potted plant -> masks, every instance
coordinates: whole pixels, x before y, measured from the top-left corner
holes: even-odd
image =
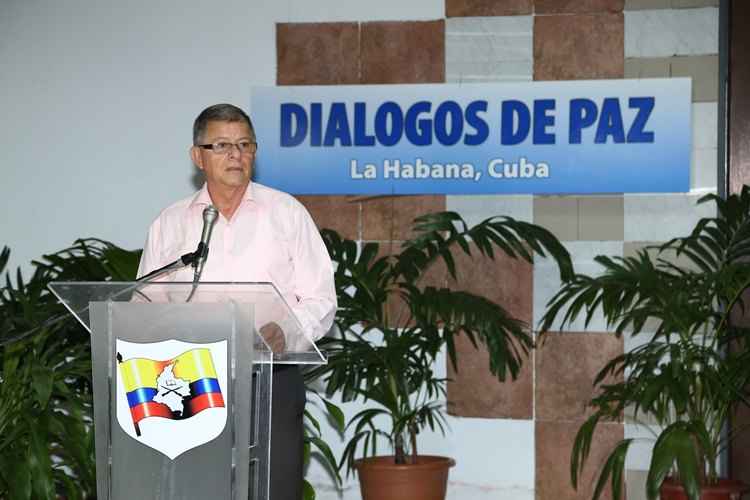
[[[335,322],[341,335],[324,339],[320,344],[328,353],[328,364],[316,368],[310,373],[324,381],[327,394],[340,391],[343,401],[359,400],[373,405],[353,416],[347,425],[354,433],[346,445],[339,465],[357,469],[364,500],[441,498],[445,493],[448,469],[455,463],[450,458],[420,456],[416,436],[425,428],[444,430],[444,409],[439,400],[445,395],[445,380],[434,373],[434,360],[444,347],[454,368],[458,368],[454,340],[457,335],[466,335],[475,346],[482,342],[489,352],[489,369],[501,380],[516,377],[526,354],[534,343],[528,326],[510,316],[503,307],[481,296],[444,287],[422,286],[421,281],[433,266],[442,265],[450,276],[457,276],[453,252],[479,253],[492,259],[497,251],[532,262],[533,252],[552,256],[558,263],[563,277],[573,274],[568,252],[552,234],[543,228],[507,217],[492,217],[470,228],[457,213],[444,212],[422,216],[415,220],[413,237],[401,245],[400,250],[382,256],[378,243],[366,243],[359,252],[356,242],[341,238],[336,232],[324,230],[323,236],[331,256],[337,266],[335,274],[339,308]],[[379,443],[389,443],[393,455],[377,457]]]
[[[644,341],[639,346],[609,361],[594,380],[598,393],[590,402],[593,412],[577,433],[571,455],[571,480],[576,488],[588,455],[596,427],[602,421],[619,421],[629,412],[636,421],[655,420],[657,427],[646,487],[648,498],[677,499],[736,499],[746,486],[718,477],[717,462],[720,454],[741,429],[724,427],[738,405],[748,403],[746,388],[750,378],[750,355],[747,329],[731,324],[730,313],[736,309],[746,310],[743,295],[750,283],[750,191],[745,186],[741,192],[724,200],[714,194],[700,198],[699,203],[714,202],[718,211],[715,217],[701,219],[689,236],[672,240],[660,246],[639,251],[636,256],[624,258],[596,257],[604,272],[595,277],[579,275],[566,282],[550,302],[540,327],[543,332],[559,321],[565,324],[584,314],[587,325],[596,311],[600,310],[615,335],[629,334]],[[622,499],[625,458],[635,439],[624,439],[614,447],[599,472],[593,497],[598,499],[610,478],[613,499]]]

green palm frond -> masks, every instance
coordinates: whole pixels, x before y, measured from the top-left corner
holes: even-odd
[[[322,231],[328,250],[336,265],[335,275],[339,306],[336,323],[341,335],[321,340],[320,344],[328,353],[328,363],[313,370],[310,375],[323,378],[328,394],[340,391],[344,402],[356,399],[375,404],[376,408],[359,413],[350,422],[354,433],[345,450],[343,463],[351,465],[357,452],[372,453],[379,437],[387,436],[399,460],[405,460],[406,448],[416,455],[416,436],[423,428],[445,431],[444,408],[438,401],[444,399],[446,381],[434,374],[435,358],[445,349],[454,368],[459,369],[456,348],[456,338],[463,334],[476,348],[485,347],[489,355],[489,370],[501,380],[515,379],[534,341],[528,324],[513,317],[499,304],[479,295],[442,286],[426,285],[423,281],[427,273],[440,274],[439,282],[447,284],[449,276],[457,278],[457,255],[478,255],[491,261],[501,254],[533,263],[535,254],[555,260],[564,279],[573,275],[569,253],[550,232],[540,227],[506,217],[493,217],[471,227],[454,211],[421,216],[414,221],[413,235],[392,254],[382,251],[378,243],[366,243],[359,250],[356,242],[342,238],[333,231]],[[382,422],[384,418],[391,422],[386,432]]]
[[[647,248],[630,257],[596,257],[602,271],[596,277],[578,274],[564,283],[549,303],[538,328],[543,332],[583,317],[586,326],[600,313],[614,335],[640,335],[645,341],[639,346],[610,360],[593,381],[597,391],[589,403],[595,414],[579,428],[571,460],[571,478],[575,486],[589,453],[593,433],[601,421],[620,421],[626,411],[636,418],[654,419],[663,430],[658,432],[648,476],[647,493],[649,498],[657,498],[660,485],[668,474],[676,470],[689,498],[698,500],[702,485],[715,482],[718,476],[716,464],[719,453],[727,444],[723,426],[738,404],[750,404],[746,389],[750,380],[749,328],[729,322],[730,313],[745,311],[744,297],[750,285],[750,190],[745,186],[741,192],[724,200],[715,195],[704,196],[698,203],[715,203],[717,215],[701,219],[689,236],[673,239],[661,245]],[[620,486],[614,475],[629,447],[625,439],[616,445],[598,475],[595,499],[611,474],[613,496],[618,498]],[[737,435],[730,428],[728,436]]]
[[[5,273],[4,287],[0,288],[0,433],[0,498],[17,498],[53,499],[62,496],[82,499],[95,497],[96,487],[92,414],[92,399],[89,336],[74,320],[68,318],[63,308],[48,290],[46,285],[55,280],[89,281],[134,278],[140,253],[127,251],[103,240],[83,239],[77,241],[70,247],[35,261],[33,274],[27,279],[18,271],[13,275]],[[9,258],[7,247],[0,254],[0,273],[4,270]]]
[[[568,251],[549,231],[539,226],[504,216],[499,216],[486,219],[471,228],[456,212],[441,212],[422,216],[415,219],[414,229],[416,236],[404,243],[405,250],[400,253],[394,271],[395,276],[403,276],[405,281],[413,281],[419,277],[431,263],[438,259],[442,259],[452,277],[456,277],[454,261],[450,250],[456,246],[467,255],[471,255],[472,242],[481,255],[494,259],[496,252],[500,251],[513,258],[519,258],[533,263],[533,251],[543,257],[550,256],[557,262],[561,279],[567,279],[573,275],[573,268]]]

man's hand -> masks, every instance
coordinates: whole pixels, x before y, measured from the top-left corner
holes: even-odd
[[[286,345],[285,336],[283,331],[279,325],[274,322],[270,322],[260,328],[260,334],[274,353],[280,353],[285,351]]]

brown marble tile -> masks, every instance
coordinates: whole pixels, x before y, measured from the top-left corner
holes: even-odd
[[[332,229],[336,231],[343,237],[351,239],[359,239],[359,224],[360,207],[358,202],[353,202],[349,196],[333,195],[300,195],[296,197],[308,210],[319,229]]]
[[[624,72],[624,18],[622,13],[608,13],[604,14],[587,14],[534,16],[534,80],[557,80],[623,78]]]
[[[446,0],[445,4],[446,12],[446,17],[474,17],[497,16],[524,15],[532,14],[533,8],[531,0]]]
[[[598,472],[612,449],[624,436],[623,424],[615,423],[600,424],[595,434],[588,459],[579,482],[578,490],[573,489],[570,478],[570,456],[573,444],[580,422],[545,422],[536,420],[535,425],[535,497],[540,500],[589,500],[592,496]],[[602,494],[601,500],[612,498],[609,485]]]
[[[361,83],[370,84],[405,83],[441,83],[445,81],[445,34],[444,19],[432,21],[407,21],[370,22],[361,24]]]
[[[512,380],[509,373],[504,382],[500,382],[489,370],[489,355],[485,347],[480,343],[476,349],[465,335],[461,335],[456,340],[458,371],[454,369],[450,361],[446,359],[448,378],[447,410],[449,414],[462,417],[522,419],[529,420],[533,419],[533,350],[526,355],[516,380]]]
[[[624,0],[534,0],[534,6],[535,14],[564,14],[583,13],[622,12],[624,7]]]
[[[747,481],[750,463],[750,433],[746,432],[739,432],[731,442],[729,454],[730,471],[731,477]],[[750,409],[744,405],[740,405],[731,417],[733,429],[738,429],[750,423]],[[746,494],[743,498],[747,498]]]
[[[452,289],[465,291],[479,295],[500,304],[514,317],[530,324],[532,320],[533,290],[533,265],[520,257],[512,258],[499,249],[495,252],[494,260],[483,256],[473,243],[470,247],[472,252],[471,256],[466,255],[462,250],[454,249],[453,254],[456,266],[456,279],[449,278],[449,284]]]
[[[609,360],[623,353],[623,340],[607,333],[569,333],[550,333],[543,338],[536,352],[536,387],[535,392],[537,421],[581,421],[591,414],[591,410],[586,405],[595,394],[593,382],[597,374]]]
[[[362,239],[373,241],[402,241],[407,239],[413,234],[412,229],[414,218],[427,213],[444,211],[446,206],[445,195],[421,195],[419,196],[387,196],[368,199],[362,201]]]
[[[407,304],[401,298],[397,293],[393,293],[388,299],[387,304],[388,324],[392,327],[403,327],[413,324],[409,319],[409,312]],[[438,260],[433,263],[423,274],[421,279],[413,284],[422,289],[429,286],[437,288],[444,288],[446,284],[447,271],[442,261]],[[379,241],[379,247],[378,258],[389,255],[393,255],[402,250],[402,243],[399,241]]]
[[[732,325],[745,328],[750,327],[750,290],[745,290],[742,294],[739,300],[732,309],[730,313],[730,320]]]
[[[338,84],[356,84],[359,80],[359,23],[277,23],[276,28],[277,68],[277,85],[315,85]]]
[[[481,344],[477,350],[467,337],[461,336],[456,341],[458,372],[447,359],[447,373],[451,380],[448,384],[448,412],[454,415],[468,417],[533,419],[533,352],[524,359],[518,378],[513,382],[509,375],[505,382],[501,382],[489,371],[489,355]],[[474,248],[472,258],[459,251],[453,252],[456,261],[457,279],[449,278],[448,284],[452,289],[470,292],[484,297],[502,305],[511,316],[530,325],[532,321],[533,287],[533,266],[524,260],[511,258],[502,252],[496,253],[494,261],[484,257]]]

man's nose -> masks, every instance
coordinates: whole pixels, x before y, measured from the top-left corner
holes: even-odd
[[[231,157],[237,158],[241,156],[242,154],[240,150],[240,146],[237,144],[231,143],[230,142],[229,147],[228,155]]]

